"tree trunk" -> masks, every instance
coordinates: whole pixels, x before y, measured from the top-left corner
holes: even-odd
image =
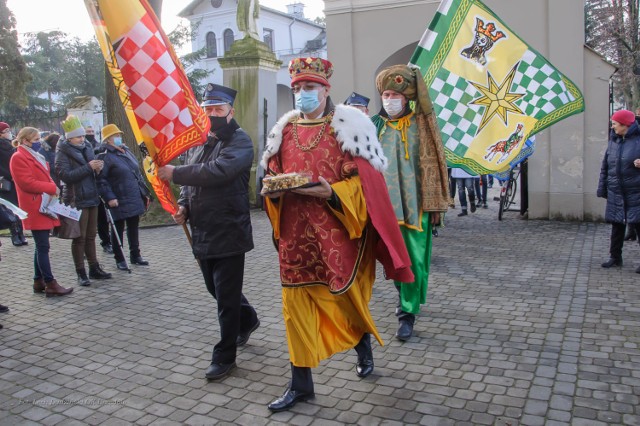
[[[105,63],[105,81],[106,103],[105,107],[106,113],[106,119],[105,124],[114,124],[124,133],[123,137],[123,141],[131,150],[136,156],[140,160],[142,157],[139,147],[130,124],[113,80],[108,68]]]

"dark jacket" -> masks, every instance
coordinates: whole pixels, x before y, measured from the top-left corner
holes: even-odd
[[[248,194],[250,170],[253,159],[253,144],[246,132],[239,128],[234,119],[229,124],[219,131],[217,137],[210,136],[205,144],[191,149],[186,156],[185,165],[176,167],[173,174],[173,180],[176,184],[183,185],[178,203],[186,207],[193,238],[193,253],[197,259],[221,258],[248,252],[254,248]]]
[[[56,156],[55,148],[50,146],[46,141],[42,141],[42,147],[39,153],[43,155],[49,165],[50,171],[50,175],[53,180],[56,184],[56,185],[60,187],[60,181],[55,170],[55,154]]]
[[[612,130],[605,155],[602,164],[597,196],[607,199],[605,217],[606,222],[627,223],[640,223],[640,168],[634,167],[634,160],[640,159],[640,128],[637,123],[632,123],[624,137],[618,136]]]
[[[3,176],[5,180],[9,181],[12,187],[10,191],[0,191],[0,197],[12,203],[17,206],[18,202],[15,185],[10,170],[10,160],[12,156],[16,151],[9,139],[0,138],[0,176]]]
[[[94,159],[93,147],[85,141],[82,145],[73,145],[66,140],[58,142],[56,151],[55,164],[56,173],[62,186],[62,199],[65,204],[71,205],[79,209],[93,207],[100,205],[95,173],[88,163]]]
[[[151,195],[144,182],[137,160],[130,150],[123,145],[124,153],[110,145],[106,145],[105,151],[96,157],[104,161],[104,166],[98,177],[98,181],[100,194],[107,206],[109,201],[118,199],[118,206],[109,208],[114,220],[121,220],[141,215],[145,212],[145,199]]]

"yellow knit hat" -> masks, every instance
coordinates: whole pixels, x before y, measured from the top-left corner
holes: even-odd
[[[102,135],[102,142],[103,142],[112,135],[120,133],[120,134],[124,133],[114,124],[107,124],[107,125],[103,127],[101,131]]]

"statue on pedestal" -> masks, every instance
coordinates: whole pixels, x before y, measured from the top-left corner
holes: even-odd
[[[258,33],[257,26],[257,19],[259,15],[259,0],[238,0],[237,19],[237,25],[239,30],[245,33],[245,37],[250,37],[258,40],[262,40]]]

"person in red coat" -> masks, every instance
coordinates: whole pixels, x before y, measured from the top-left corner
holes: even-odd
[[[32,127],[24,127],[19,132],[16,138],[12,143],[17,149],[16,153],[11,157],[10,168],[13,177],[17,192],[19,207],[29,215],[23,222],[24,229],[31,230],[35,243],[33,292],[38,293],[45,293],[46,297],[66,295],[72,292],[74,288],[65,288],[59,285],[52,274],[49,256],[49,235],[51,230],[60,224],[59,220],[39,212],[42,200],[42,194],[59,195],[59,189],[51,178],[48,164],[43,156],[37,152],[41,149],[39,130]]]

